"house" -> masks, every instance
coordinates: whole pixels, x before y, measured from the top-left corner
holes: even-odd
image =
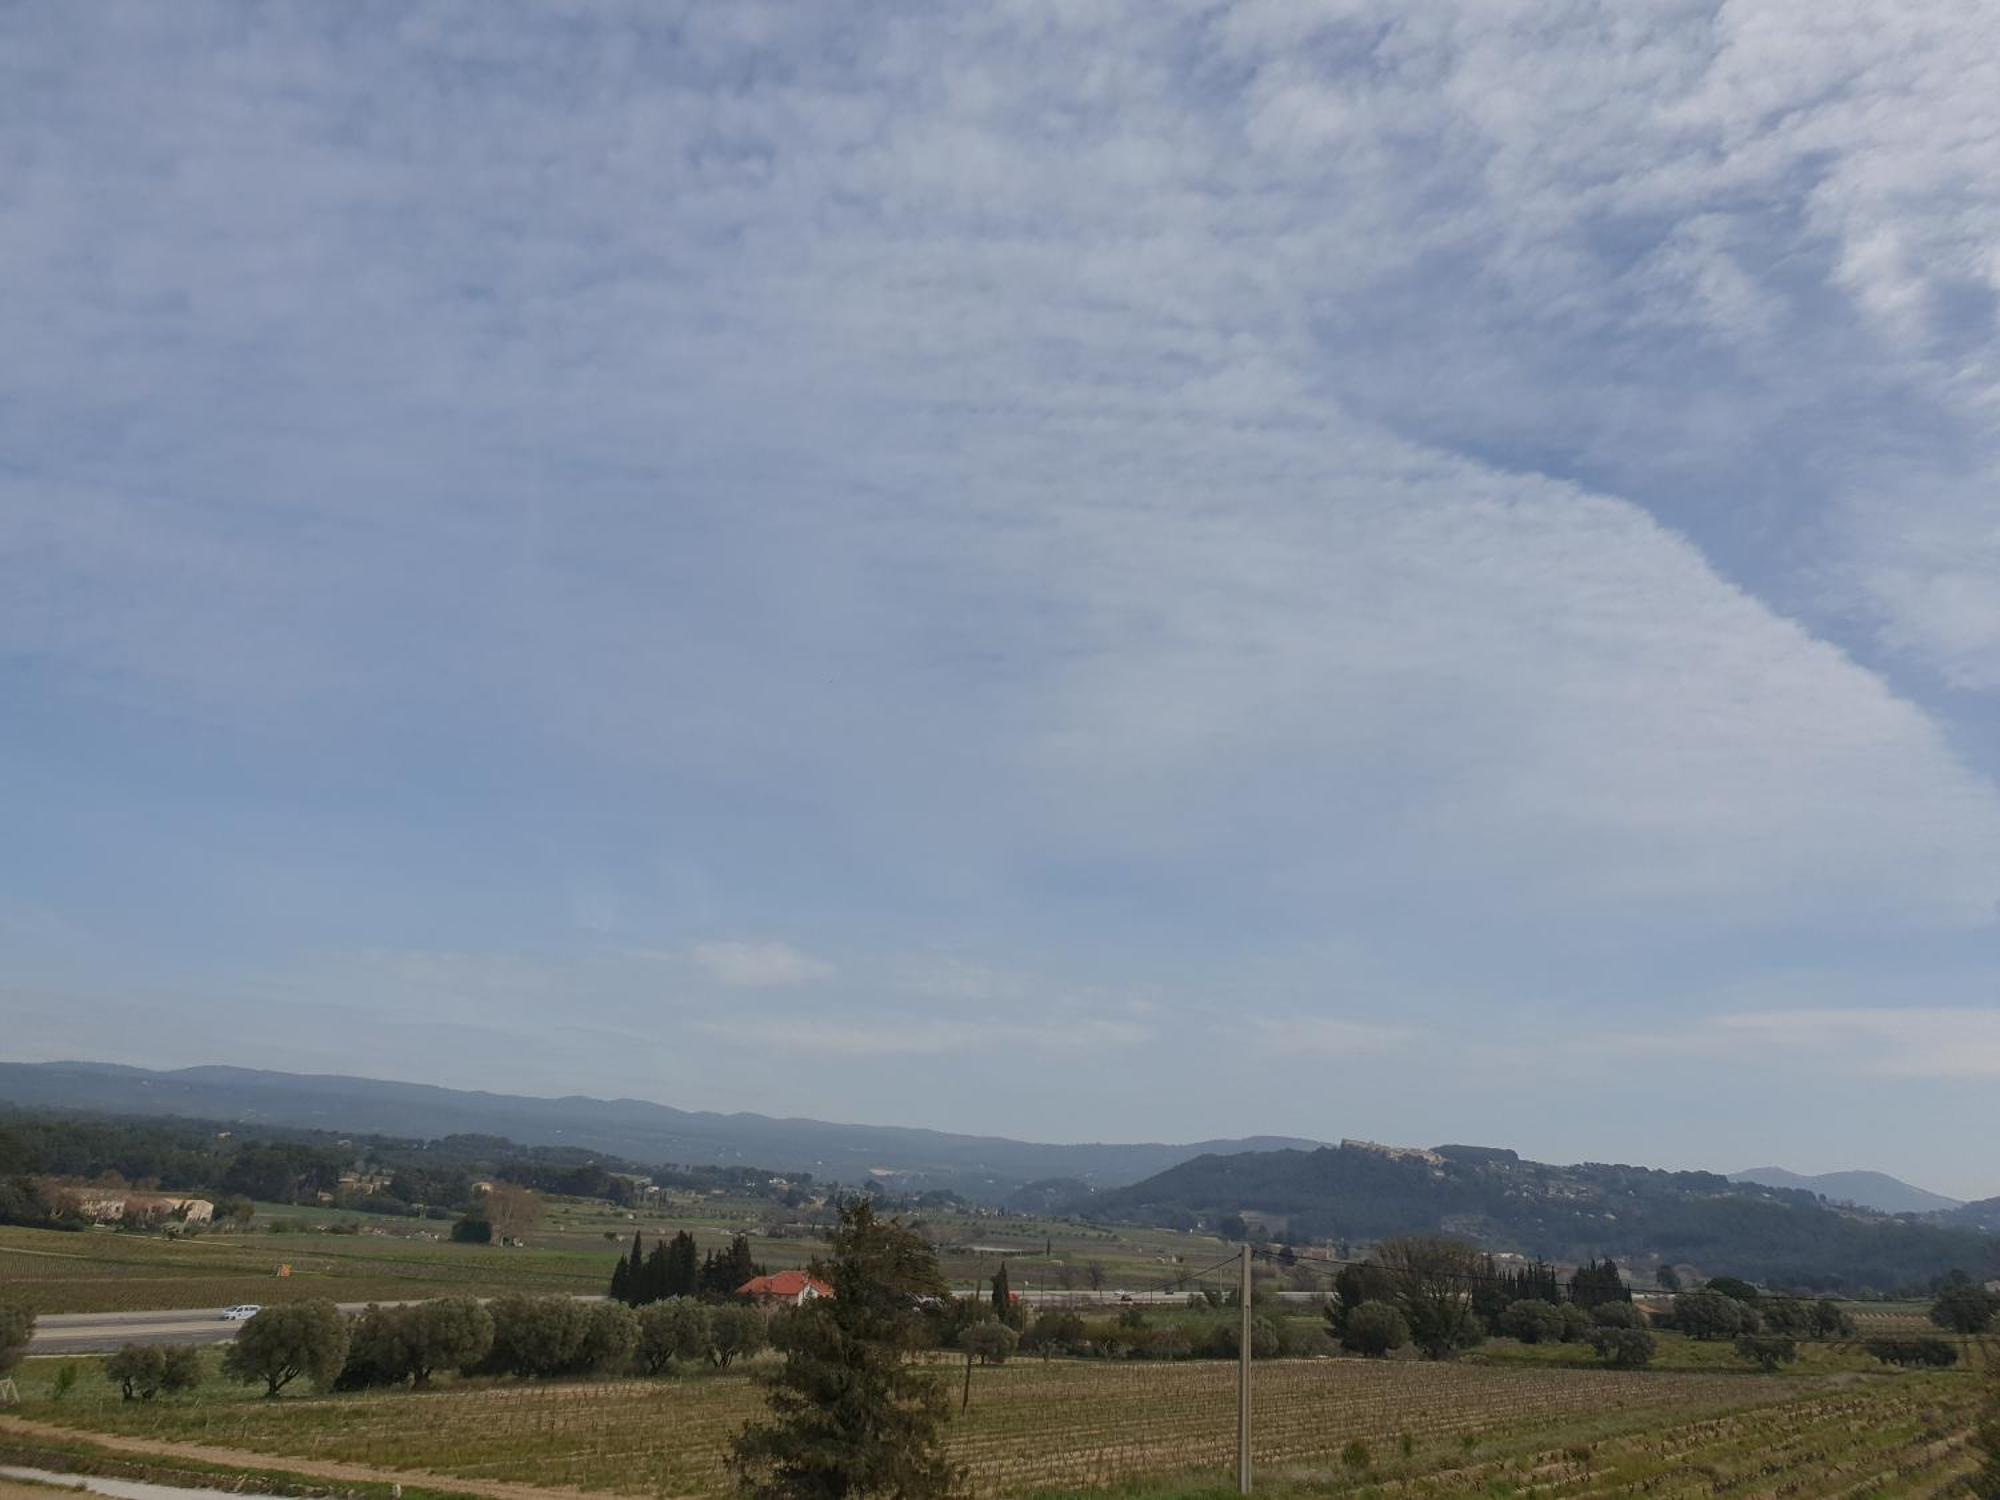
[[[763,1305],[785,1305],[798,1306],[818,1298],[834,1296],[833,1290],[828,1284],[800,1270],[788,1270],[769,1275],[752,1278],[737,1289],[737,1294]]]

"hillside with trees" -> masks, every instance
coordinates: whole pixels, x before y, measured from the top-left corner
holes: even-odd
[[[1614,1164],[1548,1165],[1490,1148],[1445,1147],[1436,1152],[1403,1154],[1349,1145],[1341,1147],[1201,1157],[1125,1189],[1099,1194],[1078,1205],[1089,1217],[1183,1228],[1216,1228],[1246,1218],[1287,1239],[1361,1245],[1401,1235],[1442,1232],[1462,1236],[1485,1248],[1573,1263],[1601,1256],[1697,1265],[1705,1271],[1805,1289],[1892,1290],[1923,1284],[1958,1267],[2000,1275],[2000,1239],[1971,1228],[1836,1208],[1811,1193],[1735,1182],[1718,1173],[1666,1171]]]

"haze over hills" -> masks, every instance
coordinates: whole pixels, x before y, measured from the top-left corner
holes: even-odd
[[[519,1096],[346,1076],[305,1075],[223,1066],[158,1071],[92,1062],[39,1063],[0,1063],[0,1101],[28,1107],[133,1115],[161,1115],[428,1138],[464,1133],[502,1136],[525,1145],[568,1145],[644,1162],[760,1166],[856,1183],[877,1172],[894,1173],[919,1185],[950,1187],[970,1197],[997,1198],[1031,1181],[1072,1178],[1092,1188],[1126,1185],[1201,1154],[1314,1146],[1315,1142],[1285,1136],[1174,1144],[1048,1144],[910,1128],[857,1125],[739,1113],[690,1112],[643,1100]]]
[[[1961,1207],[1963,1201],[1923,1189],[1881,1172],[1861,1170],[1840,1171],[1811,1175],[1795,1173],[1781,1167],[1765,1166],[1729,1174],[1733,1182],[1801,1190],[1821,1195],[1833,1202],[1850,1204],[1884,1213],[1937,1213]]]

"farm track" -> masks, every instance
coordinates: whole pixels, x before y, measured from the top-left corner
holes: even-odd
[[[39,1440],[71,1444],[84,1435],[94,1447],[120,1454],[245,1469],[281,1469],[287,1473],[348,1483],[406,1484],[502,1500],[542,1500],[551,1496],[578,1496],[579,1490],[506,1482],[475,1480],[405,1468],[390,1471],[361,1464],[286,1457],[275,1463],[272,1454],[98,1432],[81,1433],[75,1428],[0,1414],[0,1440],[28,1441]]]

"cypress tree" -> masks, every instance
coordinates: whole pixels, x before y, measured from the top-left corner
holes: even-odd
[[[876,1221],[871,1204],[862,1198],[842,1208],[828,1264],[814,1268],[832,1284],[834,1296],[810,1302],[777,1322],[773,1335],[785,1358],[781,1369],[763,1378],[770,1417],[747,1427],[731,1444],[730,1460],[748,1500],[858,1500],[881,1495],[903,1500],[945,1500],[964,1477],[942,1451],[949,1401],[936,1374],[905,1356],[925,1340],[919,1299],[947,1295],[933,1249],[918,1235],[898,1223]]]
[[[1003,1258],[991,1281],[991,1301],[996,1315],[1001,1321],[1011,1323],[1014,1313],[1007,1263]]]
[[[671,1294],[667,1289],[669,1277],[669,1254],[664,1244],[657,1242],[646,1260],[642,1276],[636,1281],[637,1301],[646,1304],[661,1300]]]
[[[609,1293],[610,1299],[623,1303],[631,1303],[633,1299],[630,1287],[629,1266],[627,1260],[621,1256],[614,1266],[610,1282]]]
[[[697,1246],[691,1234],[684,1230],[675,1235],[670,1245],[666,1247],[663,1260],[659,1295],[665,1298],[692,1297],[698,1290]]]

